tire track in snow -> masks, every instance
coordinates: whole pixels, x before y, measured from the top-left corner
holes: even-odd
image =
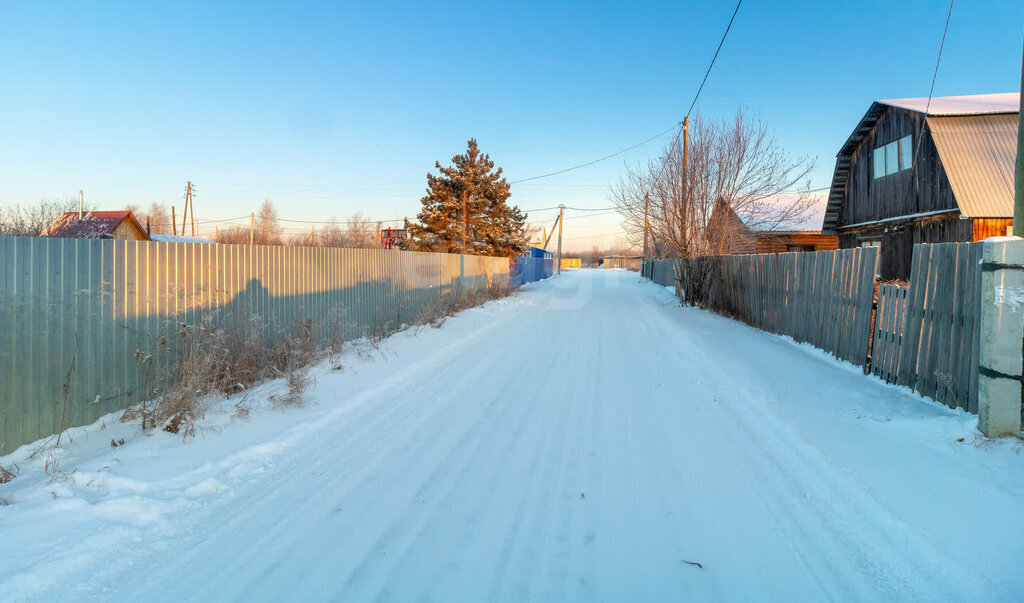
[[[414,383],[420,386],[439,386],[445,377],[435,367],[469,352],[472,343],[499,329],[518,313],[506,312],[491,323],[466,337],[455,340],[438,350],[437,355],[417,359],[385,380],[346,401],[345,406],[329,413],[312,424],[301,425],[283,437],[290,454],[276,457],[290,463],[278,465],[245,488],[256,503],[218,526],[212,519],[193,521],[192,539],[200,542],[191,545],[191,569],[201,573],[203,563],[217,558],[217,547],[221,544],[218,534],[232,534],[240,538],[262,519],[286,507],[292,516],[302,517],[323,504],[319,499],[295,500],[287,495],[308,481],[312,474],[329,475],[320,492],[335,491],[346,483],[349,491],[374,472],[406,436],[423,433],[421,427],[445,407],[406,397],[395,399],[392,393]],[[246,553],[231,560],[222,570],[231,574],[247,571],[270,548],[281,548],[281,543],[294,543],[296,527],[283,521],[260,535]],[[231,585],[210,579],[200,586],[183,584],[180,593],[181,597],[208,598],[224,592]],[[406,426],[392,438],[380,437],[397,424]],[[161,596],[168,596],[167,587],[176,583],[169,579],[162,582]],[[210,518],[218,516],[216,504],[203,515]],[[338,466],[356,469],[351,473],[332,471]],[[356,458],[365,461],[356,465]]]

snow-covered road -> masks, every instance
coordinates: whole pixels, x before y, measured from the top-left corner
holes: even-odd
[[[1019,442],[976,440],[974,419],[880,382],[808,348],[702,311],[680,307],[669,292],[625,271],[579,271],[533,285],[518,296],[465,312],[441,328],[399,333],[377,349],[346,356],[345,371],[317,370],[317,383],[304,409],[258,410],[245,421],[214,411],[196,439],[185,444],[170,434],[139,435],[136,425],[104,424],[73,432],[74,443],[55,457],[66,475],[50,482],[23,448],[0,463],[18,462],[23,474],[0,491],[12,504],[0,507],[0,599],[233,600],[767,600],[1022,599],[1024,593],[1024,455]],[[256,394],[269,397],[281,384],[268,384]],[[128,444],[111,449],[109,438],[126,438]]]

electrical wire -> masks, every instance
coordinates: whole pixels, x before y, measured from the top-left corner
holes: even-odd
[[[710,63],[703,79],[686,114],[687,118],[690,115],[700,95],[714,65],[726,38],[729,32],[740,7],[742,0],[738,0],[733,14],[725,30],[713,57]]]
[[[677,128],[674,124],[672,127],[651,137],[624,149],[597,159],[568,168],[545,174],[530,177],[512,181],[508,184],[517,184],[550,177],[558,175],[593,165],[618,156],[635,149],[663,136],[671,132]]]
[[[510,181],[510,185],[537,180],[558,175],[593,165],[623,154],[644,145],[673,131],[680,127],[680,122],[668,129],[629,147],[597,159],[560,170],[536,176]],[[742,0],[738,0],[737,4],[699,87],[685,116],[690,115],[700,95],[720,52],[740,7]]]

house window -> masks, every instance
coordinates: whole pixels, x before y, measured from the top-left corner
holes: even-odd
[[[876,179],[910,168],[912,163],[912,145],[911,136],[908,135],[873,150],[873,177]]]
[[[912,165],[913,160],[911,136],[907,135],[899,140],[900,170],[909,169]]]

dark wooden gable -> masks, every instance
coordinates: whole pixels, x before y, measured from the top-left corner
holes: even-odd
[[[957,209],[957,203],[933,142],[928,131],[924,114],[895,107],[885,107],[874,126],[850,153],[850,169],[845,198],[840,208],[838,228],[857,224],[929,212]],[[873,149],[911,134],[914,145],[920,143],[913,169],[903,170],[877,179],[873,178]]]

